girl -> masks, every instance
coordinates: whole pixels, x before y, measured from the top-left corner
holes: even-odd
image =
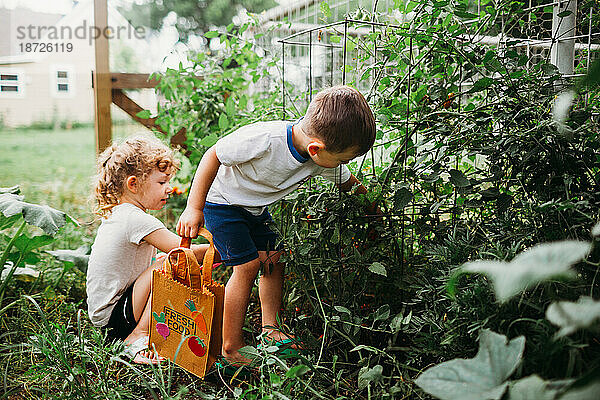
[[[179,162],[174,158],[172,150],[153,137],[141,136],[126,139],[121,145],[114,144],[99,156],[95,184],[96,213],[103,218],[90,254],[87,276],[87,299],[89,316],[95,326],[108,328],[109,336],[124,340],[126,347],[124,353],[136,363],[146,364],[161,361],[147,350],[151,313],[151,278],[153,269],[161,267],[164,256],[153,262],[158,250],[167,253],[172,249],[179,246],[180,238],[165,228],[164,224],[152,215],[147,214],[147,210],[159,210],[164,206],[172,190],[169,183],[172,176],[179,168]],[[202,259],[208,245],[193,245],[192,249],[198,259]]]

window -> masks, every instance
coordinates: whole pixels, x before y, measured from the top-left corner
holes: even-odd
[[[12,69],[4,69],[0,71],[0,97],[8,97],[12,98],[17,97],[22,97],[24,89],[23,79],[24,75],[22,71],[16,70]]]
[[[57,91],[60,92],[65,93],[69,91],[69,86],[68,81],[69,83],[68,71],[58,70],[56,74],[57,80]]]
[[[64,65],[50,65],[50,87],[52,96],[56,98],[71,98],[75,95],[74,91],[75,87],[74,76],[75,78],[74,69],[72,66]]]

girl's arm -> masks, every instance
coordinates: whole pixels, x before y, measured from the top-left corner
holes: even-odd
[[[159,229],[145,236],[143,240],[144,240],[155,247],[160,251],[167,253],[172,249],[180,246],[181,237],[165,228]],[[191,248],[200,264],[202,264],[203,257],[209,246],[208,244],[203,244],[199,245],[193,244]],[[217,252],[215,252],[215,261],[220,261],[220,258]]]
[[[181,236],[195,238],[198,233],[198,227],[203,226],[204,222],[203,210],[208,192],[215,178],[221,163],[217,157],[214,145],[204,155],[197,168],[190,190],[186,207],[177,224],[177,233]]]

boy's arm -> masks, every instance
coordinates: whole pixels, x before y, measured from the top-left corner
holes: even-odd
[[[172,232],[167,229],[158,229],[144,237],[144,240],[155,247],[160,251],[167,253],[174,248],[179,247],[181,242],[181,237]],[[191,248],[199,263],[201,264],[205,253],[210,245],[207,244],[192,244]],[[215,254],[215,261],[220,261],[220,257],[217,251]]]
[[[349,191],[356,186],[356,188],[353,193],[354,195],[367,194],[368,192],[365,186],[352,174],[350,174],[350,177],[345,183],[338,185],[341,191],[345,192]],[[367,211],[371,214],[381,214],[381,213],[375,201],[368,206]]]
[[[181,236],[195,238],[198,234],[198,227],[203,226],[204,222],[203,210],[208,192],[216,176],[218,170],[221,163],[217,157],[214,145],[204,155],[197,168],[190,190],[186,207],[177,224],[177,234]]]
[[[354,193],[355,194],[365,194],[367,193],[367,189],[362,184],[353,174],[350,174],[350,177],[345,183],[338,185],[341,191],[346,192],[350,191],[354,186],[358,185]]]

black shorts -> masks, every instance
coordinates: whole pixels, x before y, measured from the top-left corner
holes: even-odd
[[[115,306],[110,317],[108,324],[103,328],[108,329],[108,337],[119,339],[125,339],[133,330],[137,326],[137,322],[134,317],[132,301],[133,299],[133,283],[124,293]]]

